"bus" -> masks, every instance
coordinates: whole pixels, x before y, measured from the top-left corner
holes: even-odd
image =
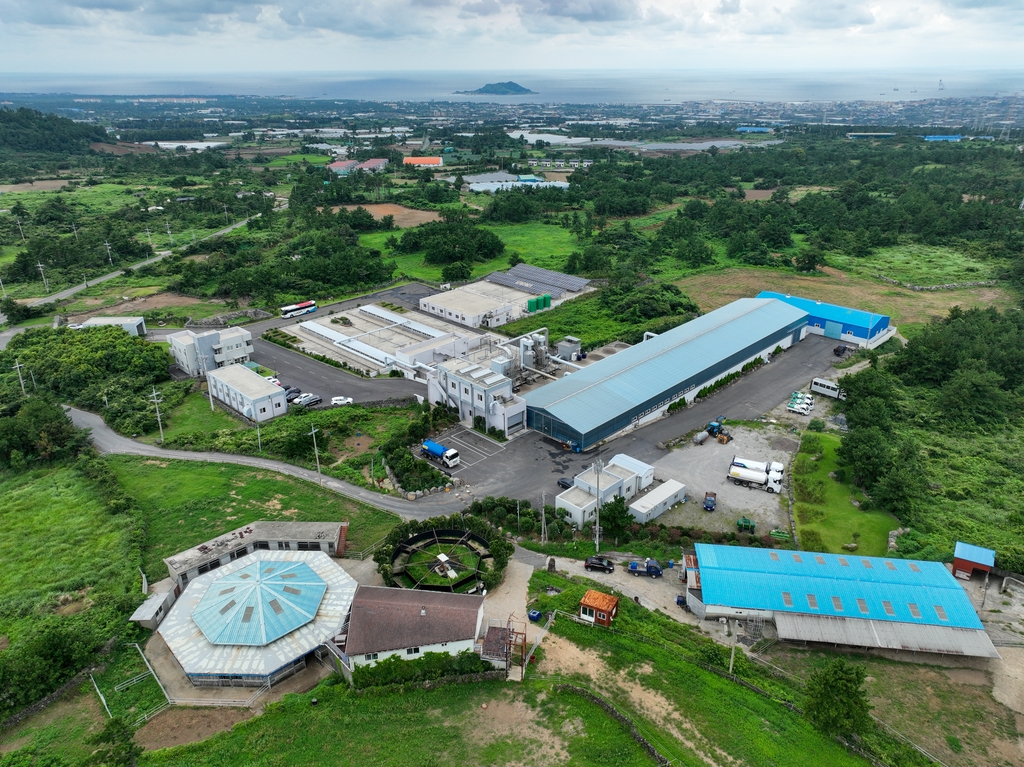
[[[810,391],[841,400],[846,400],[846,392],[834,382],[826,379],[814,378],[811,383],[810,387]]]
[[[280,312],[281,318],[290,318],[317,311],[317,304],[315,300],[311,300],[302,303],[281,307]]]

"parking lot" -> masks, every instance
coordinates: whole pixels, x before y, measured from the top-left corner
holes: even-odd
[[[503,452],[505,448],[498,443],[464,427],[460,426],[439,436],[437,440],[449,448],[453,448],[459,451],[460,461],[459,468],[451,472],[454,477],[466,469],[476,465]]]

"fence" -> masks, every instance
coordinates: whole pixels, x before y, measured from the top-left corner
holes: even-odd
[[[361,551],[350,551],[346,550],[343,555],[343,558],[359,560],[364,560],[372,556],[375,552],[385,544],[387,538],[382,538],[365,549]]]
[[[169,699],[170,705],[180,705],[210,707],[243,707],[248,708],[262,695],[271,689],[270,684],[265,684],[258,688],[246,699],[197,699],[177,698]]]

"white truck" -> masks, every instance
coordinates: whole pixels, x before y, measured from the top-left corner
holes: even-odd
[[[782,481],[781,476],[774,474],[768,474],[762,471],[756,471],[736,466],[730,466],[727,479],[731,480],[734,484],[750,488],[754,487],[762,489],[770,493],[782,493]]]
[[[818,378],[814,378],[809,386],[812,393],[819,393],[823,395],[841,400],[846,400],[846,392],[835,382],[826,379]]]
[[[767,474],[770,473],[777,474],[781,477],[785,471],[785,465],[779,462],[766,462],[751,460],[734,455],[732,462],[732,466],[758,471],[762,471]]]

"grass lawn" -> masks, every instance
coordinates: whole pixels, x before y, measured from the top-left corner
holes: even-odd
[[[22,246],[12,245],[0,245],[0,266],[12,263],[15,259],[18,253],[22,250]]]
[[[186,396],[182,404],[171,411],[163,414],[164,431],[165,441],[186,432],[202,431],[206,432],[224,429],[234,429],[247,428],[242,422],[226,413],[219,407],[211,411],[209,400],[205,393],[195,392]],[[159,443],[159,430],[143,437],[143,441],[153,444]]]
[[[797,501],[795,508],[798,536],[808,531],[815,531],[820,535],[826,551],[833,553],[843,553],[842,545],[853,542],[855,533],[859,533],[857,553],[869,556],[884,556],[887,550],[888,533],[900,526],[899,521],[887,513],[877,510],[863,511],[853,505],[852,500],[862,504],[865,500],[862,493],[851,485],[839,482],[827,476],[838,469],[835,453],[840,444],[840,436],[824,432],[820,437],[823,449],[821,460],[811,464],[815,469],[808,474],[798,474],[796,462],[793,470],[794,491]],[[795,484],[803,478],[821,482],[824,489],[824,503],[813,503],[800,500]]]
[[[58,594],[71,594],[73,598],[68,613],[81,608],[91,599],[85,589],[130,582],[139,576],[127,570],[122,554],[128,518],[110,514],[90,483],[70,467],[37,470],[14,475],[0,473],[0,560],[0,596],[14,606],[22,599],[33,605],[24,616],[18,609],[0,612],[0,633],[13,639],[39,615],[56,611]]]
[[[449,685],[430,690],[379,689],[358,696],[343,685],[320,687],[306,695],[289,695],[262,714],[202,743],[145,753],[139,762],[140,767],[176,766],[203,767],[274,767],[363,764],[379,767],[439,767],[443,765],[534,765],[569,764],[578,767],[647,767],[655,764],[620,724],[596,704],[567,692],[555,692],[550,684],[510,686],[503,682],[486,682],[477,684]],[[318,706],[310,707],[310,697],[317,697]]]
[[[88,679],[84,684],[38,714],[31,716],[13,728],[0,730],[0,764],[9,751],[20,749],[33,749],[40,755],[58,756],[67,761],[55,764],[82,765],[95,748],[84,741],[101,730],[108,718]],[[36,763],[30,756],[26,762],[13,761],[12,765],[46,764],[45,758]]]
[[[914,285],[928,286],[953,283],[974,282],[994,279],[994,263],[974,259],[954,248],[919,245],[901,245],[878,249],[868,257],[860,258],[830,253],[828,257],[829,264],[845,271],[870,276],[881,274],[885,277]]]
[[[108,459],[112,469],[127,492],[139,500],[147,525],[147,545],[143,555],[145,573],[153,582],[167,575],[162,559],[220,534],[259,520],[302,521],[350,521],[348,537],[351,549],[360,550],[381,539],[399,521],[396,516],[342,497],[304,481],[276,473],[234,465],[116,456]]]
[[[166,703],[166,698],[157,681],[151,674],[140,681],[120,691],[115,689],[117,685],[147,673],[149,670],[139,651],[134,645],[127,644],[116,647],[104,661],[105,668],[103,672],[94,676],[97,685],[105,698],[107,706],[115,717],[122,717],[130,724],[144,714]]]
[[[283,156],[276,157],[266,164],[269,167],[285,167],[289,165],[305,162],[314,165],[323,165],[331,163],[334,159],[323,155],[313,154],[292,154]]]

